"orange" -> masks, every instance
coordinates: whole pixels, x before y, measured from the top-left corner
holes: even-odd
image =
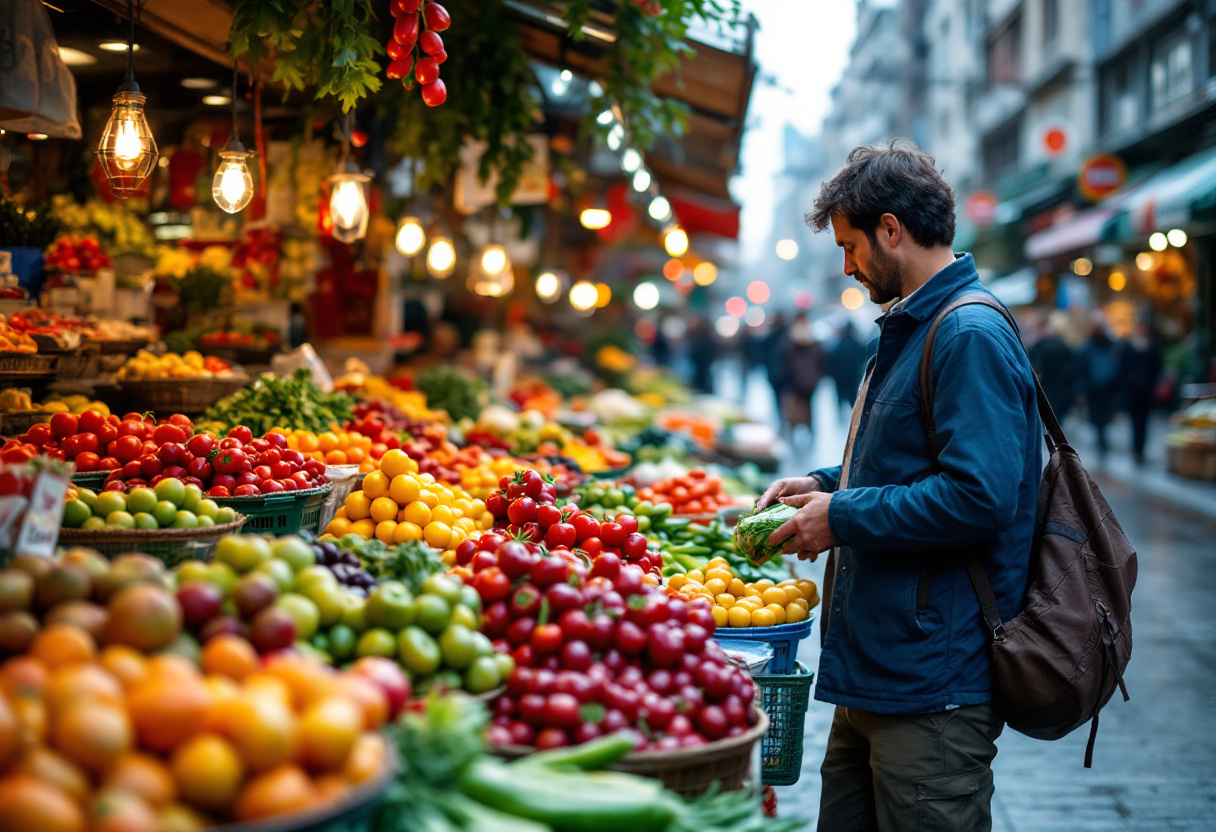
[[[364,518],[353,523],[350,530],[350,533],[369,540],[375,536],[375,532],[376,522],[369,518]]]
[[[271,696],[247,693],[230,705],[228,721],[220,729],[236,745],[243,760],[250,769],[261,771],[285,764],[293,758],[296,740],[296,719],[288,705]]]
[[[41,662],[28,656],[19,656],[6,660],[0,667],[0,692],[10,697],[27,696],[40,696],[49,680],[49,672]]]
[[[376,539],[386,544],[391,545],[395,542],[395,533],[397,522],[393,520],[387,520],[377,523],[375,530],[375,535]]]
[[[339,775],[327,774],[316,779],[315,786],[315,801],[318,806],[339,801],[347,797],[353,789],[352,784]]]
[[[67,794],[73,799],[83,804],[92,789],[88,774],[78,765],[57,752],[45,747],[32,747],[22,758],[10,773],[27,775],[54,786]]]
[[[439,499],[437,495],[433,490],[424,488],[421,491],[418,497],[418,501],[428,507],[428,509],[433,508],[439,504]]]
[[[391,499],[386,497],[379,497],[372,501],[369,510],[370,518],[378,523],[388,520],[394,520],[399,509],[397,504]]]
[[[370,516],[371,499],[362,491],[354,491],[347,496],[344,502],[348,519],[355,521],[361,520]]]
[[[754,626],[772,626],[776,624],[776,617],[773,611],[766,607],[756,610],[751,613],[751,624]]]
[[[384,690],[368,679],[352,673],[343,673],[336,679],[334,691],[336,695],[340,696],[358,705],[363,717],[363,729],[368,730],[376,730],[387,721],[389,713],[389,703]]]
[[[115,788],[103,788],[97,792],[89,806],[89,832],[159,832],[159,823],[152,807],[140,797],[124,790]]]
[[[129,689],[146,676],[146,664],[144,655],[134,648],[124,645],[112,645],[103,649],[99,657],[99,662],[102,667],[118,678],[124,689]]]
[[[307,656],[280,655],[272,658],[265,665],[265,672],[285,684],[290,696],[289,703],[297,712],[314,703],[330,696],[336,685],[336,673],[332,668],[318,660]]]
[[[357,464],[362,462],[366,457],[366,453],[364,449],[353,444],[345,450],[345,459],[348,464]]]
[[[47,627],[35,636],[29,650],[29,655],[43,663],[50,670],[69,664],[92,661],[96,655],[96,646],[92,637],[84,630],[69,624],[54,624]]]
[[[715,606],[711,608],[711,614],[715,622],[716,626],[721,627],[729,626],[729,609],[719,606]],[[749,622],[750,620],[750,612],[749,614]]]
[[[360,706],[346,699],[335,697],[314,704],[306,710],[299,722],[299,760],[311,769],[320,770],[335,770],[343,767],[363,728],[364,716]]]
[[[786,623],[798,623],[807,620],[809,613],[804,607],[796,604],[790,604],[786,609]]]
[[[738,578],[732,578],[729,583],[727,589],[728,593],[737,598],[746,594],[746,588],[744,582]]]
[[[332,432],[328,431],[320,434],[317,438],[318,442],[317,446],[317,450],[327,454],[332,451],[337,450],[339,446],[339,441],[337,436]]]
[[[249,642],[239,636],[231,634],[223,634],[209,640],[202,650],[201,659],[203,671],[208,674],[218,674],[241,682],[258,667],[258,654]]]
[[[318,437],[311,432],[304,431],[294,434],[298,437],[299,449],[302,453],[309,453],[317,451],[319,444]]]
[[[430,507],[421,501],[414,501],[404,507],[404,521],[412,523],[424,528],[431,520],[431,512]]]
[[[384,474],[392,480],[401,475],[411,473],[417,470],[417,463],[413,460],[403,451],[399,449],[392,449],[385,452],[380,461],[380,467]]]
[[[727,619],[729,626],[734,627],[745,627],[750,626],[753,622],[753,614],[745,606],[737,604],[729,609]]]
[[[303,770],[294,765],[282,765],[256,776],[241,793],[236,804],[235,815],[238,820],[246,821],[299,811],[312,805],[314,798],[313,784]]]
[[[356,785],[372,779],[382,771],[387,761],[387,745],[384,737],[377,733],[368,732],[361,735],[357,740],[344,766],[343,773],[347,780]]]
[[[158,809],[175,801],[176,789],[172,773],[158,758],[139,752],[132,752],[119,757],[103,779],[102,786],[118,788],[140,797],[153,807]]]
[[[786,620],[786,609],[782,605],[775,603],[767,604],[764,609],[772,612],[775,618],[775,624],[778,625],[784,624]]]
[[[96,665],[88,664],[78,664],[61,668],[53,673],[45,689],[43,697],[49,711],[53,714],[60,712],[69,704],[80,699],[95,700],[117,705],[122,704],[124,700],[122,684],[117,677]]]
[[[343,465],[348,463],[347,454],[341,450],[332,450],[325,453],[324,461],[329,465]]]
[[[2,771],[18,758],[25,744],[24,731],[24,725],[16,712],[9,704],[5,697],[0,696],[0,771]]]
[[[725,594],[727,590],[727,582],[718,577],[708,578],[704,584],[707,591],[714,595]]]
[[[53,730],[55,744],[67,757],[94,773],[101,773],[109,770],[118,758],[131,750],[134,740],[132,727],[126,712],[121,706],[83,700],[76,700],[67,706],[54,723]]]
[[[426,525],[423,530],[424,539],[428,546],[441,550],[447,548],[452,538],[452,529],[447,525],[440,522],[431,522]]]
[[[450,526],[454,523],[457,518],[451,507],[442,503],[432,508],[431,517],[432,522],[438,522]]]
[[[195,682],[201,678],[198,666],[184,656],[173,653],[162,653],[148,658],[146,667],[148,677],[163,677]]]
[[[421,490],[418,481],[409,475],[403,474],[391,478],[389,495],[398,505],[405,506],[417,500]]]
[[[352,522],[345,517],[336,517],[328,524],[324,532],[337,538],[341,538],[350,533],[353,526]]]
[[[170,675],[151,676],[136,686],[128,696],[128,708],[141,746],[150,750],[164,752],[201,730],[213,697],[200,676],[177,678]]]
[[[85,832],[86,819],[83,811],[66,793],[52,785],[38,780],[28,775],[17,774],[0,780],[0,828],[8,832]]]
[[[213,821],[187,806],[176,803],[161,809],[156,815],[160,826],[160,832],[198,832],[216,825]]]
[[[345,451],[351,446],[351,435],[346,431],[334,431],[335,435],[337,438],[337,445],[338,449]]]
[[[363,478],[362,489],[365,495],[374,500],[374,499],[385,496],[389,492],[390,480],[386,475],[378,471],[373,471]]]
[[[763,590],[761,597],[765,605],[770,605],[775,604],[784,606],[787,602],[786,592],[782,589],[777,587],[773,587]]]
[[[236,801],[244,776],[244,766],[236,749],[229,741],[212,734],[201,734],[185,742],[174,752],[171,762],[172,771],[183,802],[204,810],[220,812],[228,809]]]
[[[402,543],[420,540],[423,538],[423,529],[415,523],[404,521],[397,523],[394,533],[394,543]]]

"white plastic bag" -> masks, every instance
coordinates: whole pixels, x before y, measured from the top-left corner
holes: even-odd
[[[55,138],[80,139],[82,135],[77,115],[76,85],[74,77],[61,59],[48,15],[40,0],[6,0],[0,4],[0,128],[20,133],[43,133]]]
[[[311,373],[313,382],[326,394],[334,391],[334,380],[310,343],[305,343],[298,348],[288,353],[274,356],[271,362],[271,370],[276,376],[283,377],[291,375],[298,369],[302,367],[307,368]]]

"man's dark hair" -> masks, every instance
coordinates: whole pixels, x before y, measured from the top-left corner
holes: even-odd
[[[846,165],[829,181],[823,184],[812,211],[806,212],[805,221],[817,231],[824,231],[834,215],[841,215],[873,240],[881,216],[886,213],[894,215],[905,227],[915,243],[925,248],[952,245],[955,233],[955,199],[953,190],[936,169],[934,160],[909,139],[895,139],[891,143],[860,146],[850,152]]]

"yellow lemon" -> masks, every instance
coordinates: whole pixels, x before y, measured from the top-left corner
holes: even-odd
[[[433,491],[423,489],[420,493],[417,501],[422,503],[428,506],[428,508],[433,508],[439,504],[438,499]]]
[[[381,471],[392,480],[401,475],[407,474],[417,470],[417,464],[405,452],[398,449],[392,449],[385,452],[381,459],[380,464]]]
[[[375,535],[376,539],[390,545],[395,542],[395,533],[398,523],[393,520],[385,520],[377,523],[375,530]]]
[[[765,606],[764,609],[772,612],[775,618],[775,624],[780,625],[785,623],[787,617],[786,608],[776,603],[772,603]]]
[[[452,509],[448,505],[440,504],[431,509],[431,516],[432,522],[438,522],[451,526],[456,519],[456,517]]]
[[[678,590],[687,583],[687,577],[683,574],[675,574],[670,577],[668,581],[668,587],[671,589]]]
[[[798,623],[806,620],[809,616],[809,612],[801,606],[796,604],[791,604],[786,609],[786,623]]]
[[[384,473],[378,471],[374,471],[365,475],[362,485],[363,492],[372,500],[385,496],[389,492],[390,480]]]
[[[462,531],[466,537],[478,528],[475,520],[468,517],[463,517],[456,520],[453,527]]]
[[[705,581],[704,588],[714,595],[722,594],[726,592],[727,588],[727,582],[716,576]]]
[[[727,592],[734,596],[739,597],[746,594],[746,587],[742,580],[735,578],[728,583]]]
[[[405,521],[424,527],[431,522],[431,508],[422,501],[414,501],[405,506]]]
[[[735,599],[733,595],[723,593],[715,595],[715,604],[729,609],[735,605]]]
[[[776,617],[773,611],[766,607],[750,613],[752,626],[774,626],[776,623]]]
[[[369,518],[364,518],[353,523],[349,533],[368,539],[374,538],[376,523]]]
[[[737,605],[730,608],[727,612],[727,621],[730,627],[746,627],[752,625],[752,614],[745,606]],[[715,610],[721,608],[715,607]]]
[[[359,521],[369,517],[370,513],[371,501],[362,491],[354,491],[344,500],[344,506],[346,509],[348,518],[353,521]]]
[[[326,529],[327,533],[339,538],[350,532],[352,525],[350,521],[344,518],[335,517],[329,524]]]
[[[426,525],[423,530],[423,535],[425,540],[428,545],[434,548],[441,549],[447,548],[452,536],[451,528],[446,524],[439,522],[431,522]]]
[[[723,607],[715,606],[711,609],[711,613],[717,627],[722,627],[728,626],[729,620],[729,610]]]
[[[420,493],[420,487],[418,482],[412,475],[402,474],[392,478],[389,490],[390,495],[394,501],[401,505],[405,505],[417,500]]]
[[[766,606],[771,605],[779,605],[784,606],[787,602],[786,592],[783,589],[775,587],[764,589],[761,596]]]
[[[394,536],[394,543],[404,543],[423,539],[423,529],[415,523],[409,522],[401,522],[396,525]]]
[[[370,516],[374,521],[379,522],[390,520],[394,520],[399,509],[397,504],[389,498],[385,497],[381,497],[372,501],[369,511]]]

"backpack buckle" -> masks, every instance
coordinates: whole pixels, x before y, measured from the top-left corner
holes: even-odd
[[[1003,623],[999,623],[993,630],[992,635],[993,643],[1004,643],[1006,640],[1006,635]]]

